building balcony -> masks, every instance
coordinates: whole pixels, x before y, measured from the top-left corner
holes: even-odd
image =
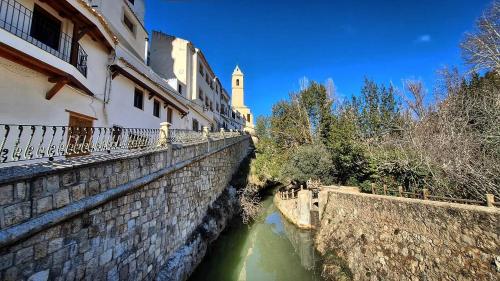
[[[87,76],[87,54],[85,51],[75,39],[61,31],[61,22],[44,10],[35,8],[34,10],[30,10],[17,1],[13,0],[0,0],[0,28],[32,44],[50,54],[74,66],[82,75]]]

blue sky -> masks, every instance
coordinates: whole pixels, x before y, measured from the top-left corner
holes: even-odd
[[[460,55],[459,44],[465,32],[473,29],[475,21],[491,1],[485,0],[421,0],[407,1],[401,0],[385,1],[367,0],[361,1],[301,0],[146,0],[146,27],[150,30],[159,30],[192,41],[198,48],[202,49],[210,64],[230,93],[231,72],[238,63],[245,74],[245,103],[252,108],[254,115],[269,115],[273,104],[299,88],[299,78],[304,77],[324,83],[328,77],[333,79],[340,97],[347,97],[359,94],[365,76],[386,84],[392,82],[399,87],[403,78],[422,78],[431,93],[437,78],[436,71],[446,65],[464,68]]]

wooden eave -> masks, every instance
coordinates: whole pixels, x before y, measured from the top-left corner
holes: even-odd
[[[61,17],[66,18],[71,21],[82,30],[92,38],[92,40],[102,42],[107,48],[110,53],[114,49],[113,45],[109,43],[104,34],[97,25],[96,25],[83,14],[79,11],[71,4],[64,0],[40,0],[40,2],[44,3],[56,10]],[[74,33],[73,36],[77,36]]]
[[[0,41],[0,56],[11,61],[31,69],[48,76],[51,83],[55,83],[54,87],[47,92],[46,97],[49,100],[58,93],[61,88],[65,85],[70,85],[81,90],[89,96],[94,96],[93,92],[85,86],[76,78],[70,74],[63,71],[55,67],[24,53],[5,44]]]
[[[136,77],[120,66],[115,64],[111,66],[112,75],[113,79],[118,74],[122,75],[136,84],[147,90],[150,94],[151,95],[159,99],[165,104],[174,108],[182,114],[180,115],[186,116],[189,112],[185,110],[176,105],[175,103],[166,98],[161,94],[157,91]]]

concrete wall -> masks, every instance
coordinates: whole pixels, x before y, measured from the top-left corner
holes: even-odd
[[[499,231],[500,211],[495,208],[429,201],[336,191],[320,192],[320,208],[323,208],[320,232],[316,239],[316,244],[323,255],[333,254],[344,260],[352,273],[354,280],[500,280],[500,250]],[[326,275],[333,278],[335,272],[326,271]],[[324,268],[333,268],[327,263]]]
[[[274,201],[275,204],[278,209],[286,219],[298,227],[302,229],[309,229],[313,228],[311,220],[312,198],[312,192],[309,190],[299,190],[298,193],[298,197],[294,199],[282,199],[279,192],[275,194]]]
[[[13,171],[2,170],[0,181],[0,280],[93,280],[150,280],[154,278],[177,249],[184,245],[190,235],[202,221],[209,207],[226,188],[233,173],[248,152],[250,141],[248,135],[229,139],[214,141],[209,146],[205,143],[159,151],[106,159],[84,163],[91,160],[82,158],[81,164],[21,167]]]

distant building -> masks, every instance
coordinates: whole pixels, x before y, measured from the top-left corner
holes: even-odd
[[[237,65],[232,75],[232,106],[236,111],[240,113],[242,117],[245,121],[244,130],[252,134],[254,133],[254,118],[249,107],[246,106],[244,102],[244,74]]]
[[[160,32],[153,31],[150,49],[150,57],[151,67],[181,93],[189,102],[190,113],[184,121],[188,124],[192,124],[192,129],[196,130],[206,126],[215,131],[221,128],[227,129],[242,130],[245,125],[241,116],[232,113],[229,96],[200,49],[196,48],[190,41]]]

